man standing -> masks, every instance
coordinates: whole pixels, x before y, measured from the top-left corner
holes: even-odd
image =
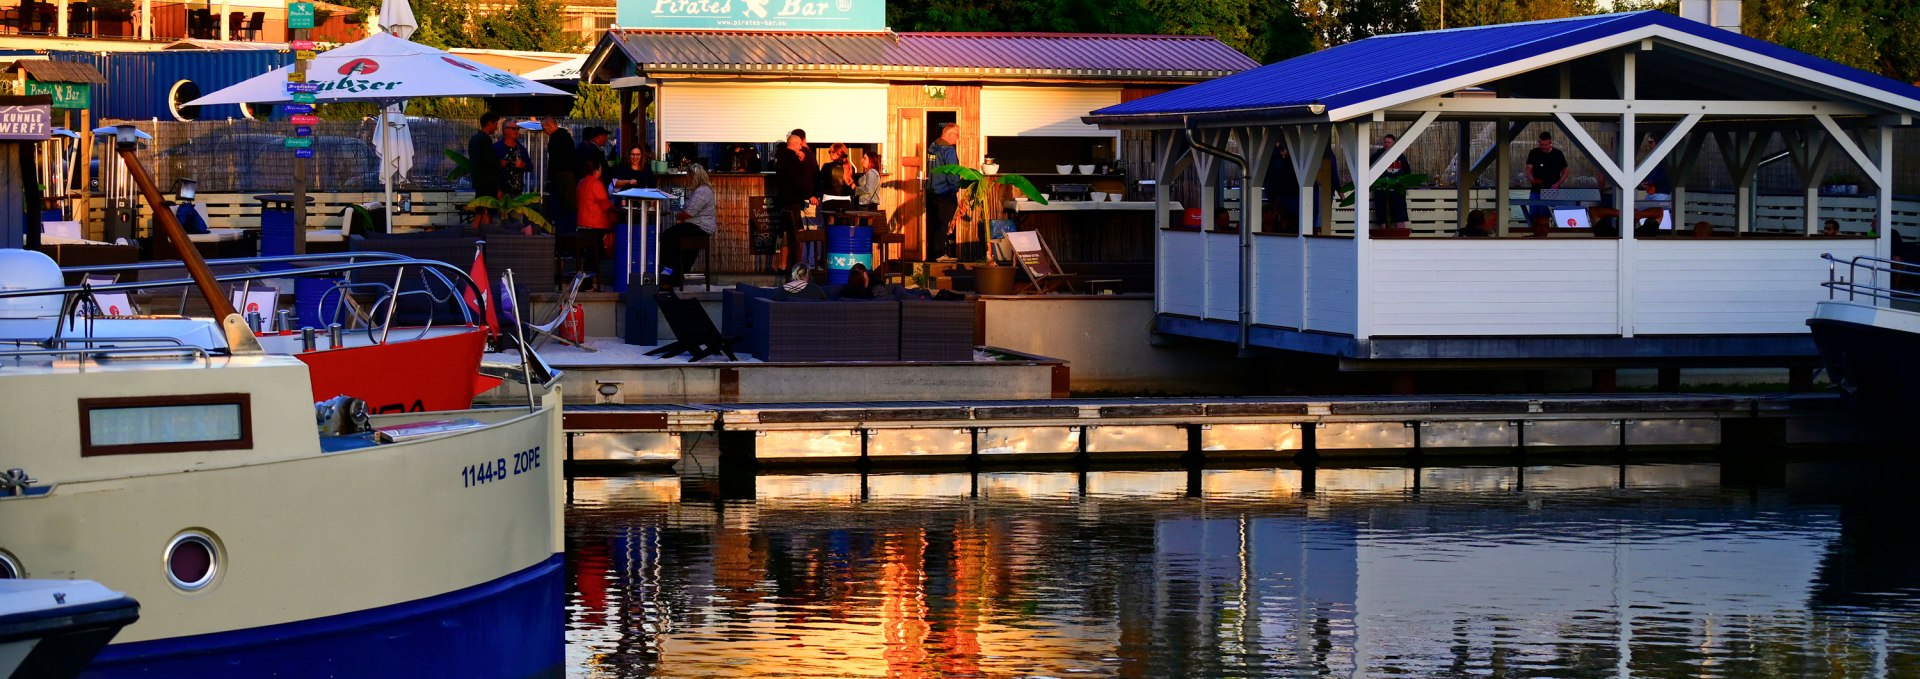
[[[526,174],[530,167],[526,147],[520,143],[520,128],[516,125],[509,123],[502,126],[502,140],[494,144],[494,151],[499,160],[502,170],[500,181],[501,190],[506,197],[513,197],[526,193]]]
[[[576,153],[576,144],[570,131],[566,127],[559,125],[554,116],[546,116],[542,122],[542,128],[549,136],[546,159],[547,197],[545,202],[549,220],[556,225],[556,231],[563,233],[572,231],[576,217],[574,198],[577,190],[579,166]]]
[[[1566,158],[1562,152],[1554,147],[1550,132],[1543,131],[1539,134],[1537,147],[1529,152],[1525,161],[1531,190],[1530,197],[1536,199],[1540,197],[1540,190],[1549,188],[1558,189],[1569,175],[1569,166]],[[1551,208],[1537,205],[1530,211],[1530,222],[1538,222],[1543,215],[1551,222]]]
[[[495,152],[493,136],[499,128],[500,115],[490,111],[483,114],[479,120],[479,130],[470,139],[468,146],[468,158],[472,185],[477,197],[498,197],[500,192],[501,161]],[[490,211],[481,209],[479,218],[490,224]]]
[[[577,152],[579,162],[582,167],[591,166],[597,167],[604,172],[609,169],[608,164],[608,159],[605,149],[609,134],[606,129],[598,127],[588,127],[582,132],[585,140],[578,148]]]
[[[780,227],[785,234],[782,249],[777,258],[782,269],[792,265],[800,255],[793,253],[797,231],[803,227],[803,213],[808,207],[820,204],[816,178],[818,170],[806,145],[806,132],[802,129],[795,129],[788,135],[786,146],[779,151],[774,165],[776,201],[784,217],[784,222]]]
[[[959,163],[957,147],[961,132],[956,124],[948,123],[942,125],[939,138],[930,148],[929,182],[927,219],[924,229],[927,254],[939,253],[936,262],[956,262],[954,255],[955,238],[954,223],[960,179],[954,175],[931,173],[932,168]]]

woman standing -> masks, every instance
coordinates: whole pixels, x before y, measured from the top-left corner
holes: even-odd
[[[683,285],[684,273],[693,263],[695,252],[682,250],[681,239],[685,237],[705,237],[710,239],[717,229],[715,196],[708,174],[703,166],[696,164],[690,167],[688,173],[690,184],[684,208],[676,214],[677,223],[663,232],[661,239],[662,262],[669,268],[662,272],[665,284],[677,289]],[[710,248],[707,257],[713,257]]]
[[[581,232],[577,237],[583,257],[583,268],[594,275],[598,281],[603,253],[610,250],[614,224],[613,207],[605,184],[601,178],[601,165],[587,164],[581,167],[582,178],[578,182],[576,191],[577,225]]]
[[[879,205],[881,182],[881,170],[879,164],[879,156],[875,153],[867,153],[862,156],[863,171],[858,180],[855,189],[855,202],[859,210],[877,210]]]

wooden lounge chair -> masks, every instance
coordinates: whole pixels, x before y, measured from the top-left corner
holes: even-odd
[[[697,300],[680,298],[670,290],[656,294],[656,302],[661,313],[674,333],[675,341],[649,351],[645,355],[671,358],[682,353],[689,353],[689,362],[697,362],[703,358],[717,354],[723,354],[731,361],[739,361],[732,348],[740,339],[724,337],[714,325]]]
[[[1036,231],[1012,231],[1005,234],[1006,241],[1013,249],[1015,258],[1030,280],[1019,288],[1016,293],[1046,294],[1064,288],[1070,292],[1077,292],[1074,287],[1075,274],[1064,272],[1054,255]]]
[[[599,351],[585,344],[574,342],[556,334],[577,302],[578,295],[586,280],[591,277],[591,273],[579,272],[574,277],[566,292],[555,306],[552,317],[543,323],[524,321],[520,324],[536,338],[531,343],[536,350],[549,339],[590,352]],[[503,298],[497,301],[501,308],[496,312],[499,317],[511,322],[519,312],[517,293],[512,286],[503,284],[501,288]]]

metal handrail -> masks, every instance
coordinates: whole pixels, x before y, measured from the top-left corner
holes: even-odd
[[[1857,301],[1861,297],[1876,300],[1899,301],[1920,301],[1920,292],[1901,290],[1892,287],[1893,276],[1898,275],[1920,276],[1920,264],[1866,255],[1853,256],[1844,260],[1829,253],[1823,253],[1820,257],[1828,263],[1829,279],[1820,285],[1828,290],[1829,300],[1836,300],[1841,293],[1845,293],[1847,301]],[[1888,282],[1883,286],[1879,279],[1884,273]],[[1843,277],[1840,271],[1842,265],[1847,269]],[[1866,282],[1862,282],[1862,273],[1866,274]]]
[[[0,350],[0,358],[14,358],[34,356],[54,356],[75,355],[96,360],[119,356],[130,356],[146,354],[186,354],[211,366],[211,355],[206,349],[195,346],[178,346],[79,348],[18,350]]]

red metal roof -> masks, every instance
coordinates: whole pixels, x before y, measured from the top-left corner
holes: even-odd
[[[830,72],[837,75],[988,78],[995,77],[1062,77],[1095,79],[1200,81],[1257,68],[1258,63],[1213,38],[1200,36],[1122,35],[1045,33],[854,33],[625,29],[607,32],[589,60],[590,71],[605,73],[599,66],[609,59],[627,60],[639,73],[789,73]]]

